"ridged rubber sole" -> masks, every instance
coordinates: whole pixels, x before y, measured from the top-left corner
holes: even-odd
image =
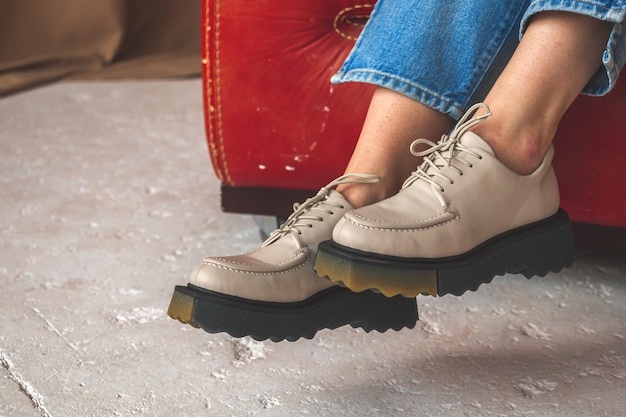
[[[469,252],[456,256],[436,259],[395,257],[360,251],[345,247],[331,241],[322,242],[319,246],[314,268],[318,274],[354,291],[374,290],[390,297],[399,295],[412,298],[420,294],[439,296],[447,294],[460,295],[469,290],[474,291],[482,284],[491,282],[495,276],[511,273],[522,274],[527,278],[535,276],[544,276],[550,272],[557,272],[573,264],[576,254],[568,214],[561,209],[554,215],[541,221],[515,229],[495,237]]]
[[[168,311],[170,317],[212,333],[227,333],[234,337],[249,336],[258,341],[269,339],[275,342],[285,340],[294,341],[300,338],[312,339],[320,329],[334,329],[346,325],[362,329],[369,333],[374,330],[382,333],[390,329],[397,330],[414,327],[418,318],[417,304],[415,299],[400,297],[389,298],[371,291],[356,293],[341,287],[332,287],[318,293],[304,301],[292,303],[262,302],[221,294],[189,284],[185,286],[176,286]]]

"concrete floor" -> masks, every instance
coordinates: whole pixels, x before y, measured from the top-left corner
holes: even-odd
[[[509,275],[462,297],[418,298],[421,319],[414,330],[368,334],[350,327],[320,332],[314,339],[277,343],[210,335],[168,318],[165,314],[174,285],[186,283],[188,273],[204,256],[231,254],[254,249],[260,242],[257,228],[251,217],[219,212],[219,185],[212,172],[204,138],[200,80],[175,81],[56,84],[0,100],[0,305],[0,416],[301,416],[626,416],[626,256],[613,254],[581,252],[575,267],[560,274],[530,280]]]

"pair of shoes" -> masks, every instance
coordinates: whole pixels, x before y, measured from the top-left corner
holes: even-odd
[[[367,332],[374,330],[381,332],[391,329],[399,330],[405,327],[413,328],[417,320],[417,300],[400,297],[390,298],[372,291],[354,292],[317,276],[313,269],[313,263],[319,242],[330,239],[334,225],[352,206],[334,187],[342,183],[376,183],[380,178],[372,175],[353,174],[340,177],[321,189],[317,195],[294,207],[294,211],[282,226],[271,234],[257,251],[238,256],[207,258],[192,272],[188,286],[177,286],[168,310],[169,316],[211,333],[225,332],[235,337],[249,336],[257,340],[296,340],[302,337],[311,339],[319,329],[332,329],[346,325],[362,328]]]
[[[170,308],[170,316],[212,332],[225,331],[235,336],[249,335],[259,339],[288,340],[313,336],[318,329],[338,327],[345,324],[382,331],[414,326],[417,315],[415,297],[420,294],[440,295],[461,294],[506,273],[521,273],[528,278],[558,271],[573,264],[575,250],[567,214],[559,208],[558,186],[551,162],[554,151],[551,146],[539,167],[531,175],[519,176],[497,160],[490,146],[470,129],[490,115],[484,103],[471,107],[449,135],[444,135],[438,143],[419,138],[411,146],[411,153],[424,157],[423,163],[406,181],[397,195],[372,205],[354,210],[342,195],[330,188],[345,181],[374,181],[373,177],[358,175],[342,177],[322,189],[316,197],[297,207],[286,223],[272,235],[260,250],[240,257],[206,259],[192,275],[191,282],[187,287],[177,287]],[[473,117],[481,107],[486,111],[482,116]],[[429,148],[423,151],[416,149],[424,144]],[[368,300],[357,299],[359,295],[367,296]]]

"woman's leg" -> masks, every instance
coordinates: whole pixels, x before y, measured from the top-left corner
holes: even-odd
[[[337,188],[356,208],[373,203],[397,193],[408,175],[422,162],[408,151],[412,141],[421,137],[436,140],[451,129],[455,121],[474,100],[482,98],[504,66],[518,42],[518,28],[529,0],[511,0],[504,6],[493,7],[493,0],[481,0],[473,2],[462,0],[434,0],[408,1],[380,0],[353,51],[332,81],[337,82],[365,82],[379,86],[373,97],[357,144],[345,172],[365,172],[380,175],[382,180],[375,185],[349,184]]]
[[[400,93],[379,86],[375,91],[357,144],[346,169],[346,173],[360,172],[379,175],[381,179],[377,184],[363,184],[353,183],[341,185],[336,189],[356,208],[379,201],[397,193],[408,176],[419,164],[419,160],[408,151],[411,142],[419,137],[439,137],[451,129],[454,122],[452,118]]]
[[[499,160],[519,174],[529,174],[538,166],[555,134],[561,117],[601,64],[600,60],[613,24],[583,15],[563,12],[544,12],[535,16],[514,55],[484,101],[494,114],[473,130],[490,144]],[[404,181],[420,162],[408,150],[410,143],[417,138],[437,138],[452,128],[454,119],[398,92],[379,87],[375,92],[358,142],[345,172],[365,172],[381,176],[381,181],[375,185],[347,184],[337,188],[356,208],[379,201],[397,193]]]
[[[564,113],[601,65],[601,60],[613,24],[583,15],[564,12],[543,12],[534,16],[514,55],[484,101],[491,108],[492,116],[472,130],[491,145],[498,159],[518,174],[531,174],[540,163],[556,132],[559,123]]]

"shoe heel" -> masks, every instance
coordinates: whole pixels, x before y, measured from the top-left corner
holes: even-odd
[[[525,231],[523,236],[505,244],[487,256],[480,256],[478,261],[460,267],[438,271],[439,295],[451,294],[460,295],[467,291],[476,291],[480,285],[491,282],[494,277],[507,274],[521,274],[529,279],[535,276],[544,276],[550,272],[558,272],[564,268],[572,265],[576,256],[576,251],[568,215],[565,211],[560,210],[556,215],[536,227]]]
[[[542,277],[551,272],[558,272],[573,265],[576,255],[576,250],[569,220],[556,228],[545,232],[531,238],[524,242],[516,252],[516,255],[509,268],[509,272],[521,274],[529,279],[535,276]]]

